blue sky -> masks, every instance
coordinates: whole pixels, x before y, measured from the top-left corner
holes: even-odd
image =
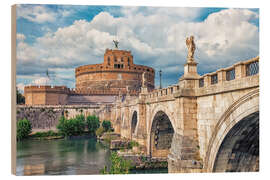
[[[105,49],[113,47],[112,39],[118,39],[120,49],[132,50],[136,64],[142,64],[154,67],[157,71],[161,68],[163,72],[162,81],[164,86],[175,84],[182,74],[187,52],[185,42],[187,36],[194,35],[196,45],[195,58],[198,63],[198,73],[202,74],[213,71],[219,68],[231,65],[241,60],[245,60],[259,55],[259,9],[200,8],[180,8],[172,7],[168,8],[148,7],[97,6],[45,5],[18,5],[17,10],[17,85],[21,91],[25,85],[49,83],[46,79],[46,71],[48,70],[51,77],[50,84],[57,85],[65,85],[71,88],[75,88],[74,68],[80,65],[102,63]],[[156,86],[159,86],[158,74],[156,74]]]

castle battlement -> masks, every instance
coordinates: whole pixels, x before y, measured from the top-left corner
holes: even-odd
[[[27,92],[25,93],[30,92],[59,92],[66,93],[70,91],[70,89],[65,86],[58,86],[42,85],[39,86],[35,85],[31,85],[29,86],[25,86],[24,88],[24,92]]]
[[[107,90],[112,91],[108,94],[115,94],[114,91],[118,91],[120,90],[122,94],[126,94],[125,90],[127,86],[130,89],[139,92],[142,85],[142,74],[145,73],[145,80],[147,88],[150,90],[154,89],[155,70],[152,68],[147,66],[134,64],[133,55],[132,57],[131,51],[120,50],[116,49],[106,49],[104,56],[104,61],[100,64],[96,64],[80,66],[75,69],[76,84],[76,88],[84,91],[88,91],[88,89],[95,90],[101,90],[107,92]]]
[[[133,60],[133,56],[130,51],[115,49],[106,49],[104,55],[104,59],[103,63],[99,64],[95,64],[87,65],[80,66],[75,69],[76,87],[75,89],[71,89],[64,86],[52,86],[48,85],[36,86],[27,86],[24,88],[24,92],[26,99],[26,104],[29,105],[55,105],[59,104],[64,105],[69,103],[69,96],[116,96],[129,94],[131,96],[137,96],[140,92],[142,85],[142,80],[144,75],[144,83],[148,90],[153,90],[154,88],[155,70],[152,68],[147,66],[134,64]]]

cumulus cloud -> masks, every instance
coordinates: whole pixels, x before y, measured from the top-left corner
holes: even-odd
[[[58,9],[53,8],[49,8],[50,6],[51,5],[44,6],[46,5],[17,5],[17,13],[16,11],[17,18],[23,18],[33,22],[41,24],[41,23],[50,22],[54,22],[58,19],[62,17],[66,17],[70,16],[73,12],[73,10],[69,10],[62,8],[56,8]]]
[[[32,84],[37,85],[50,85],[51,84],[51,80],[47,77],[42,77],[38,78],[34,80],[33,80]]]
[[[185,62],[187,53],[185,42],[187,36],[194,35],[196,46],[195,58],[199,63],[198,72],[214,71],[218,68],[230,65],[238,61],[254,57],[259,54],[259,31],[257,26],[251,23],[259,18],[257,13],[246,9],[228,9],[210,14],[207,18],[202,21],[194,21],[200,14],[201,8],[156,8],[122,7],[122,17],[114,17],[107,12],[102,12],[95,16],[91,21],[81,20],[74,21],[72,25],[58,29],[54,32],[48,32],[44,36],[37,38],[35,43],[31,45],[24,42],[24,38],[20,36],[21,40],[17,45],[18,63],[18,69],[17,73],[22,75],[28,73],[33,74],[44,73],[48,67],[57,74],[59,79],[63,78],[63,82],[67,83],[67,79],[72,77],[64,78],[64,74],[55,71],[58,67],[62,70],[66,68],[72,69],[81,65],[99,63],[103,62],[103,55],[106,48],[112,48],[113,45],[112,40],[116,38],[120,40],[120,49],[124,49],[131,50],[134,56],[135,63],[152,66],[157,70],[162,68],[166,85],[176,82],[183,70],[182,66]],[[69,71],[74,78],[70,81],[75,81],[74,76],[74,72]]]
[[[17,8],[17,18],[24,18],[30,21],[36,22],[39,23],[48,22],[52,22],[56,20],[56,13],[52,11],[48,11],[48,9],[43,6],[39,5],[18,5]]]
[[[19,91],[22,92],[24,91],[25,84],[21,83],[18,83],[16,86]]]

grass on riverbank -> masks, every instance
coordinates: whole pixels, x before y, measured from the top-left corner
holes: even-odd
[[[40,139],[38,140],[45,139],[58,139],[63,138],[65,137],[60,134],[60,133],[52,131],[53,130],[48,130],[50,131],[40,132],[36,132],[30,135],[29,134],[29,138],[36,139]]]

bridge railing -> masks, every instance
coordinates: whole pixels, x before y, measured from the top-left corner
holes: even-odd
[[[248,76],[252,76],[258,74],[259,72],[259,57],[255,57],[255,58],[245,61],[237,63],[229,67],[220,69],[214,72],[205,74],[200,78],[198,83],[199,83],[198,87],[200,88],[207,87],[212,85],[221,83],[227,81],[231,81],[236,79],[240,79]]]
[[[164,96],[169,96],[178,91],[180,87],[178,86],[180,85],[174,85],[170,86],[166,88],[160,89],[156,89],[149,93],[147,96],[148,100],[150,98],[154,98]]]
[[[259,72],[259,57],[255,57],[255,58],[237,63],[229,67],[220,69],[214,72],[205,74],[199,79],[198,84],[199,82],[198,88],[208,87],[213,85],[217,85],[223,83],[223,82],[232,81],[236,79],[240,79],[248,76],[252,76],[258,74]],[[169,97],[173,94],[179,91],[180,87],[179,84],[175,84],[163,89],[155,89],[147,94],[146,97],[148,99],[154,99],[158,97]]]

